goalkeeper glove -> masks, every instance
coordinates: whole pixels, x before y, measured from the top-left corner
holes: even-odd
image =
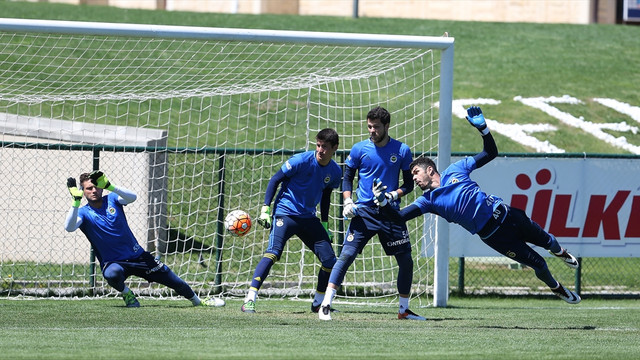
[[[396,191],[393,191],[385,193],[385,197],[386,197],[388,201],[394,201],[398,200],[399,196],[399,193]]]
[[[260,215],[257,221],[260,225],[266,229],[270,229],[271,227],[271,220],[272,222],[271,213],[271,209],[269,205],[262,205]]]
[[[383,207],[387,205],[388,202],[387,197],[387,193],[384,191],[388,188],[379,180],[381,179],[376,178],[373,182],[373,188],[372,188],[374,196],[374,201],[379,207]]]
[[[350,219],[356,216],[357,214],[357,207],[356,205],[351,198],[348,198],[344,200],[344,204],[343,215],[345,219]]]
[[[331,242],[333,242],[333,236],[332,232],[328,229],[328,223],[327,221],[323,221],[321,222],[324,228],[328,235],[330,243]]]
[[[114,191],[115,187],[110,183],[106,176],[103,172],[99,170],[94,170],[96,171],[91,172],[89,176],[90,179],[93,184],[97,187],[102,189],[106,189],[110,191]]]
[[[83,191],[77,188],[76,178],[70,177],[67,180],[67,186],[70,193],[73,199],[72,206],[76,208],[80,206],[81,200],[83,196]]]
[[[489,130],[486,124],[486,122],[482,112],[481,108],[476,106],[472,106],[467,109],[468,116],[466,118],[470,124],[476,128],[480,131],[483,136],[489,133]]]

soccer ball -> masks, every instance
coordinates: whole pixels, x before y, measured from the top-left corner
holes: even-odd
[[[252,225],[252,221],[249,215],[245,211],[241,210],[234,210],[227,215],[225,219],[225,226],[231,235],[236,236],[243,236],[247,234],[250,230]]]

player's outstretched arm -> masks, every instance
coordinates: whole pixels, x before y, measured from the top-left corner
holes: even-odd
[[[385,195],[386,186],[378,179],[374,179],[373,186],[374,202],[379,206],[381,214],[382,214],[392,221],[399,223],[408,221],[423,214],[417,205],[411,204],[399,211],[391,206],[386,206],[388,203],[387,198]]]

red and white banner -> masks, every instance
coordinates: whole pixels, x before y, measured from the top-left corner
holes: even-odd
[[[501,197],[508,204],[525,210],[528,215],[548,232],[554,234],[563,247],[568,248],[573,255],[584,257],[640,257],[640,160],[636,158],[607,159],[603,158],[502,158],[498,157],[483,167],[474,171],[471,176],[486,193]],[[456,224],[450,224],[450,257],[501,256],[483,243],[477,235],[472,235]],[[549,255],[543,249],[537,248],[542,255]]]

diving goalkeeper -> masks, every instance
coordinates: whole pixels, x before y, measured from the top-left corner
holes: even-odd
[[[578,268],[579,264],[575,257],[562,248],[554,236],[545,231],[528,217],[524,211],[509,206],[499,197],[484,193],[469,176],[472,171],[483,166],[496,157],[498,153],[497,147],[479,107],[470,107],[467,111],[469,123],[481,132],[484,145],[483,151],[472,157],[468,157],[452,164],[440,174],[437,170],[435,163],[428,157],[419,157],[411,163],[410,168],[415,184],[425,191],[416,201],[399,211],[388,205],[388,201],[385,195],[386,186],[378,180],[374,181],[373,192],[382,214],[395,221],[407,221],[426,213],[435,213],[450,222],[459,224],[472,234],[478,234],[484,243],[501,254],[533,269],[536,276],[548,286],[553,293],[566,302],[573,304],[581,302],[580,296],[562,285],[552,276],[543,257],[530,247],[527,243],[540,246],[564,261],[567,266],[574,269]]]
[[[121,293],[126,307],[139,307],[140,303],[134,294],[125,283],[126,278],[134,275],[151,282],[157,282],[172,289],[192,302],[193,306],[224,306],[224,300],[217,298],[210,298],[202,301],[187,283],[175,274],[168,266],[157,260],[140,246],[134,236],[128,224],[123,207],[137,200],[137,195],[128,189],[112,185],[104,173],[100,171],[89,173],[80,174],[80,188],[78,188],[75,178],[71,177],[67,179],[67,187],[73,199],[72,204],[65,221],[65,231],[72,232],[79,228],[85,235],[93,247],[104,277],[109,285]],[[87,199],[88,204],[80,207],[83,196]],[[108,194],[103,196],[103,189],[110,190]]]

